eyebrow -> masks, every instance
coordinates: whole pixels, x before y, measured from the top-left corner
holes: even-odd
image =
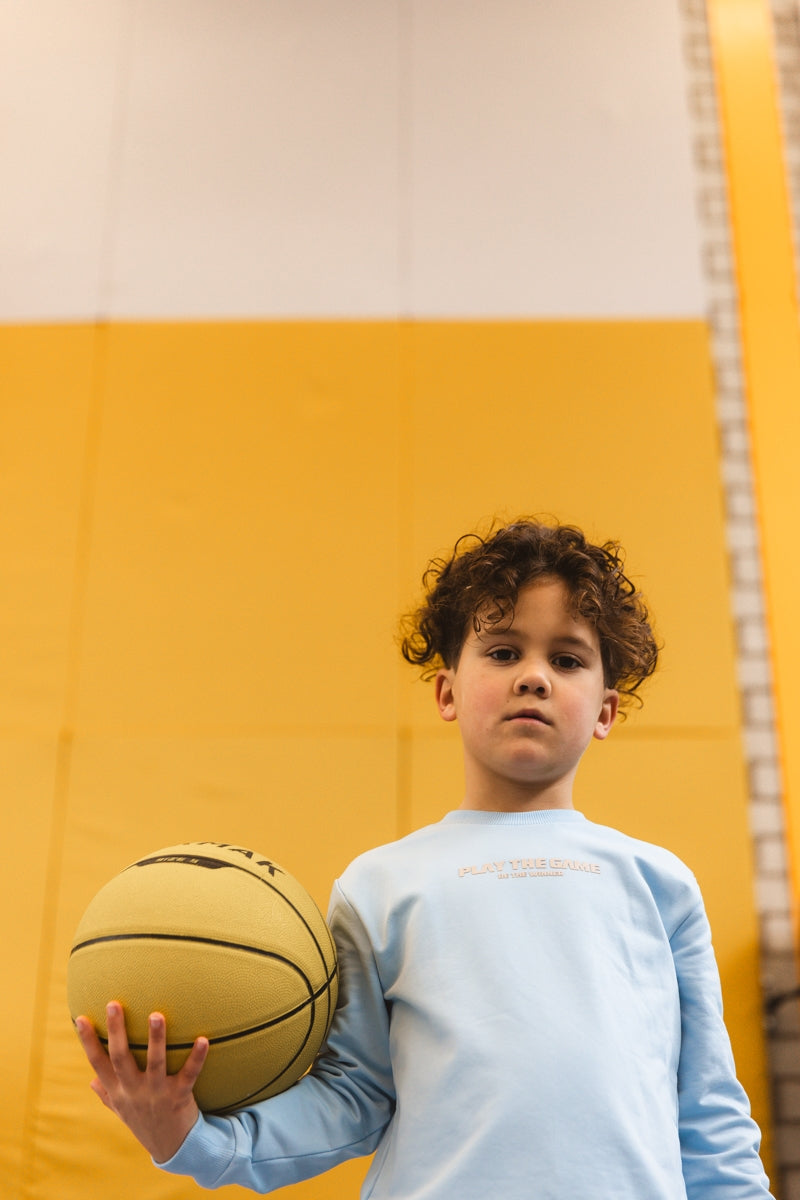
[[[554,639],[557,643],[581,649],[592,654],[599,653],[592,643],[581,637],[576,635],[566,635],[564,636],[558,636]]]
[[[590,641],[578,635],[570,634],[556,635],[552,641],[560,646],[577,649],[587,654],[598,655],[599,651]],[[522,636],[516,628],[512,625],[503,627],[483,627],[478,636],[485,638],[502,638],[510,635]]]

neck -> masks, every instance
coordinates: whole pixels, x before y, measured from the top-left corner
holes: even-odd
[[[543,783],[524,782],[477,774],[467,769],[465,773],[465,795],[460,809],[505,812],[518,812],[574,808],[572,793],[575,771],[564,777]]]

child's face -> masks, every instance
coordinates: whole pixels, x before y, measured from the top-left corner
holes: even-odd
[[[593,625],[571,613],[566,585],[559,579],[549,578],[520,589],[512,623],[504,628],[468,632],[457,667],[440,670],[436,678],[436,696],[441,716],[448,721],[458,720],[464,749],[466,784],[465,808],[510,809],[572,807],[572,782],[578,765],[592,738],[605,739],[617,713],[618,693],[605,686],[599,641]]]

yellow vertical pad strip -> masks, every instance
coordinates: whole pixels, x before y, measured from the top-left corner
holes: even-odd
[[[778,106],[770,19],[766,0],[709,0],[708,8],[727,165],[731,219],[740,296],[741,340],[749,409],[775,685],[778,730],[784,777],[786,814],[793,886],[793,920],[797,931],[797,895],[800,864],[800,626],[796,613],[800,582],[800,559],[796,553],[797,463],[800,446],[800,334],[790,215]]]

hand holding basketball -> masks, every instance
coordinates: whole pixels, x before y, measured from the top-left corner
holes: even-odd
[[[91,1086],[103,1103],[124,1122],[156,1162],[165,1162],[176,1153],[195,1123],[199,1111],[192,1090],[199,1076],[208,1051],[208,1039],[198,1038],[181,1070],[170,1076],[166,1070],[166,1024],[162,1014],[153,1014],[150,1019],[146,1068],[140,1069],[129,1048],[123,1012],[119,1004],[112,1002],[107,1008],[108,1052],[103,1047],[90,1021],[82,1016],[76,1020],[77,1033],[89,1061],[97,1075]]]
[[[306,890],[278,863],[243,847],[207,842],[179,844],[139,859],[107,883],[90,902],[77,929],[67,969],[68,1004],[74,1020],[82,1013],[94,1026],[100,1043],[106,1040],[106,1004],[114,999],[125,1012],[117,1066],[123,1084],[136,1082],[131,1063],[150,1073],[153,1053],[163,1051],[159,1040],[154,1047],[149,1015],[157,1012],[165,1017],[169,1039],[163,1048],[167,1074],[178,1075],[201,1034],[211,1048],[194,1096],[202,1111],[229,1112],[272,1096],[294,1084],[311,1066],[329,1029],[337,997],[336,950],[323,916]]]

